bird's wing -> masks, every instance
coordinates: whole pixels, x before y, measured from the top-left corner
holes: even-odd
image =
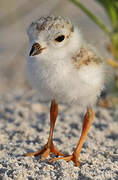
[[[102,58],[98,55],[97,54],[91,47],[81,47],[81,49],[72,57],[72,61],[75,66],[77,69],[81,67],[81,66],[93,64],[99,64],[103,63],[103,62]]]

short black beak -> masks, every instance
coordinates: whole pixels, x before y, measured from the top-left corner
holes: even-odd
[[[46,48],[41,48],[40,44],[38,43],[34,43],[30,51],[29,56],[33,56],[37,55],[41,53],[43,49],[44,49]]]

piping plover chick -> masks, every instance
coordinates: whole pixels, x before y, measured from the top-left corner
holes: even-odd
[[[63,159],[66,161],[72,160],[76,166],[79,166],[78,158],[84,142],[94,118],[93,106],[100,95],[101,91],[104,87],[106,79],[106,75],[107,69],[104,62],[90,46],[85,43],[80,32],[78,28],[71,23],[69,19],[63,17],[50,15],[52,16],[48,16],[42,17],[36,21],[31,24],[28,30],[28,34],[30,42],[30,51],[27,62],[27,69],[29,82],[40,92],[40,96],[45,100],[51,101],[50,114],[50,129],[48,141],[44,148],[37,152],[32,152],[25,155],[28,156],[34,155],[35,156],[42,155],[42,159],[47,158],[50,153],[54,153],[54,154],[63,157],[54,158],[50,160],[52,162],[58,159]],[[81,136],[75,149],[72,155],[65,156],[65,155],[57,150],[54,145],[52,140],[53,136],[53,131],[58,113],[58,102],[65,102],[71,104],[75,103],[78,105],[78,109],[81,106],[87,110],[83,121],[83,126]]]

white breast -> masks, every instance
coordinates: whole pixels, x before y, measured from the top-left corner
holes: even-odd
[[[40,96],[42,100],[50,100],[55,99],[59,102],[73,103],[74,102],[78,103],[80,105],[85,106],[92,105],[96,102],[96,98],[100,93],[104,83],[104,75],[103,66],[98,66],[92,65],[88,67],[83,66],[81,69],[75,69],[73,65],[72,64],[71,60],[68,60],[68,62],[60,60],[56,61],[51,64],[42,60],[38,60],[33,58],[28,59],[27,67],[28,73],[28,77],[29,81],[32,85],[34,87],[38,89]]]

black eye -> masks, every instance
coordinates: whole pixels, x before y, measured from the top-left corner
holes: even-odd
[[[65,38],[65,36],[63,35],[58,36],[55,40],[55,41],[62,42]]]

